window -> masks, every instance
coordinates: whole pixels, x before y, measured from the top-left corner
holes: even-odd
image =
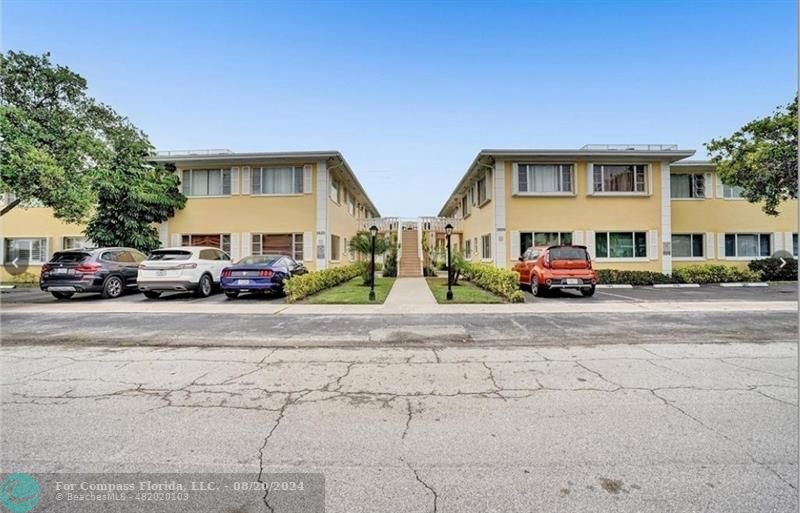
[[[182,171],[182,186],[183,194],[187,196],[222,196],[231,194],[231,178],[230,169],[194,169]]]
[[[465,242],[465,257],[469,259],[472,257],[472,250],[471,239],[467,239]]]
[[[795,257],[799,256],[798,255],[798,234],[793,232],[792,237],[792,255]]]
[[[492,239],[491,234],[486,234],[481,237],[481,257],[484,259],[490,259],[492,254],[491,249],[491,245]]]
[[[518,190],[522,193],[572,193],[572,172],[573,166],[570,164],[518,164]]]
[[[593,192],[609,192],[638,193],[643,193],[647,191],[646,182],[647,176],[646,169],[646,165],[607,165],[595,164],[593,167]]]
[[[745,258],[764,257],[769,257],[771,253],[771,238],[770,234],[725,234],[725,256],[734,258],[741,257]]]
[[[671,240],[672,256],[676,258],[700,258],[704,256],[704,234],[673,234]]]
[[[647,258],[647,236],[646,232],[597,232],[595,235],[596,258]]]
[[[91,241],[85,237],[81,236],[68,236],[62,238],[62,246],[64,250],[71,249],[79,249],[91,247],[92,245]]]
[[[352,194],[348,193],[347,195],[347,199],[348,211],[351,216],[355,216],[356,212],[356,207],[355,200]]]
[[[469,198],[467,194],[461,198],[461,213],[463,218],[466,218],[471,212],[471,203]]]
[[[723,198],[730,199],[738,199],[742,197],[743,188],[738,186],[733,186],[724,184],[722,185],[723,193]]]
[[[254,168],[252,171],[252,194],[261,195],[270,195],[303,194],[303,166],[289,166],[287,167],[270,167]]]
[[[341,248],[340,247],[340,237],[336,235],[331,235],[331,260],[336,261],[340,260],[341,253],[340,252]]]
[[[705,176],[702,174],[670,174],[671,198],[705,198]]]
[[[47,239],[43,238],[34,238],[32,239],[6,239],[5,258],[5,263],[11,263],[16,259],[20,262],[26,262],[30,264],[42,264],[47,262]]]
[[[549,246],[563,244],[572,244],[572,232],[520,232],[520,247],[523,251],[533,246]]]
[[[477,204],[482,205],[486,202],[488,198],[487,191],[487,179],[485,175],[477,181]]]
[[[182,246],[207,246],[219,248],[229,254],[231,250],[230,234],[193,234],[191,235],[183,235],[181,243]]]
[[[304,245],[303,233],[291,233],[289,234],[253,234],[252,239],[251,254],[256,256],[265,255],[287,255],[298,261],[302,261],[304,257],[303,249]]]
[[[330,187],[330,199],[337,203],[340,203],[340,187],[339,183],[335,180],[331,180]]]

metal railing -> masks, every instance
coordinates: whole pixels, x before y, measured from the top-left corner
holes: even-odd
[[[453,232],[460,232],[462,227],[462,220],[460,219],[449,217],[419,217],[422,231],[445,233],[445,228],[449,223],[453,228]]]

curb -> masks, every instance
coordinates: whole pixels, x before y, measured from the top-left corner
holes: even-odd
[[[652,285],[652,287],[657,288],[699,288],[701,284],[682,284],[684,283],[679,284],[675,283],[677,284],[656,284]]]
[[[618,289],[632,289],[633,287],[632,285],[628,284],[598,284],[597,283],[596,288]]]
[[[741,283],[720,283],[719,286],[728,288],[729,287],[767,287],[770,285],[766,282],[745,282]]]

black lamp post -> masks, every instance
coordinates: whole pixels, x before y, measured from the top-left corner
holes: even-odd
[[[453,227],[451,224],[447,224],[445,228],[447,247],[447,258],[448,288],[446,296],[447,300],[453,300],[452,285],[452,271],[451,264],[452,266],[451,251],[451,236],[453,231]]]
[[[371,241],[371,253],[370,276],[370,285],[369,300],[374,302],[376,298],[374,289],[375,279],[375,241],[378,231],[378,227],[374,225],[370,227]]]

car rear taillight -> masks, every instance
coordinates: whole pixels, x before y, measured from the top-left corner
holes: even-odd
[[[271,270],[262,270],[259,272],[259,276],[262,277],[266,277],[268,278],[273,276],[273,271]]]
[[[53,266],[51,264],[47,263],[43,265],[41,271],[42,269],[42,273],[51,271],[53,268]]]
[[[592,264],[591,258],[587,256],[587,269],[591,270],[593,269]]]
[[[232,271],[228,269],[224,269],[221,274],[222,277],[231,277],[232,275]]]
[[[101,269],[101,265],[96,263],[91,263],[87,264],[82,264],[76,267],[75,272],[83,274],[93,274],[97,272]]]
[[[543,262],[544,267],[549,268],[551,268],[551,259],[550,254],[549,252],[545,254]]]

